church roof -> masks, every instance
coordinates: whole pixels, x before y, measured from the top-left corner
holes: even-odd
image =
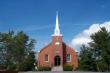
[[[67,43],[62,42],[62,49],[65,45],[65,47],[68,47],[74,51],[75,53],[75,50],[67,45],[65,44]],[[49,44],[45,46],[45,47],[40,50],[40,54],[41,52],[42,51],[52,45],[52,43],[49,43]],[[66,48],[66,49],[67,49],[68,48]]]
[[[50,43],[44,47],[39,51],[41,52],[42,51],[51,45],[51,43]]]

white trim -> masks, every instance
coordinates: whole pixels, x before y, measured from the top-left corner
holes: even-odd
[[[52,34],[52,36],[62,36],[62,34],[56,35],[57,34]]]

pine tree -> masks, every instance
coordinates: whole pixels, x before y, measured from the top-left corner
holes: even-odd
[[[110,71],[110,33],[103,27],[104,28],[100,28],[102,29],[96,33],[91,35],[92,42],[88,43],[90,45],[88,47],[84,46],[82,46],[79,57],[79,60],[80,64],[79,69],[83,70],[98,71]]]

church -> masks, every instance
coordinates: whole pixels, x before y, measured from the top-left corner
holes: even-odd
[[[41,66],[48,66],[52,68],[54,67],[58,67],[58,66],[62,67],[66,64],[69,64],[73,66],[73,69],[76,69],[78,66],[77,52],[75,52],[75,50],[67,45],[64,41],[63,43],[63,37],[61,33],[60,32],[59,25],[58,12],[56,15],[56,22],[55,26],[54,33],[52,36],[52,42],[40,50],[38,57],[38,64],[39,68]]]

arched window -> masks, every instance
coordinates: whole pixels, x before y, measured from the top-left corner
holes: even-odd
[[[71,55],[69,54],[66,55],[66,60],[67,62],[71,62]]]
[[[45,54],[45,62],[48,62],[49,61],[48,57],[49,58],[48,54]]]

